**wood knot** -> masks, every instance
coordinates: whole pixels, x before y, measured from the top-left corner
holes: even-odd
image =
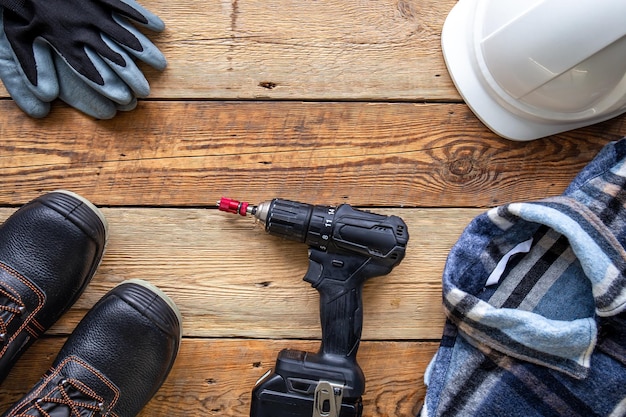
[[[465,176],[471,173],[474,167],[474,163],[472,159],[468,157],[464,157],[459,159],[451,161],[449,165],[449,170],[451,174],[458,176]]]
[[[446,156],[442,161],[444,169],[443,174],[446,181],[452,184],[457,184],[465,186],[475,183],[477,184],[485,182],[489,174],[485,170],[485,161],[490,160],[483,150],[470,147],[460,147],[462,148],[450,149]]]

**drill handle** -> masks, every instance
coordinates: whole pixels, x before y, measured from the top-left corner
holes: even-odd
[[[361,337],[363,321],[362,289],[365,281],[370,278],[379,274],[378,268],[372,268],[371,258],[349,254],[330,253],[311,248],[309,252],[309,268],[303,280],[309,282],[320,294],[320,317],[322,332],[322,341],[319,354],[323,356],[332,356],[337,360],[356,361],[356,356]]]

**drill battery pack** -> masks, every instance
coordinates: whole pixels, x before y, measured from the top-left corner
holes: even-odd
[[[279,353],[274,370],[270,370],[258,381],[253,390],[250,417],[361,417],[363,408],[361,397],[350,397],[352,391],[361,392],[362,387],[353,387],[355,382],[358,386],[362,380],[360,368],[348,364],[329,363],[322,356],[297,350],[285,349]]]

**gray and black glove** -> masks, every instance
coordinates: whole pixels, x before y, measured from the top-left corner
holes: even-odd
[[[99,118],[112,117],[111,109],[126,110],[133,107],[137,97],[145,97],[151,92],[147,80],[135,63],[137,59],[161,71],[166,65],[165,57],[147,37],[141,33],[135,25],[156,31],[164,30],[164,24],[158,17],[141,6],[135,0],[0,0],[1,11],[0,28],[0,76],[12,97],[23,110],[35,117],[46,116],[45,104],[59,97],[80,110]],[[106,111],[99,111],[100,105],[92,100],[106,104]],[[94,107],[96,112],[84,110]]]

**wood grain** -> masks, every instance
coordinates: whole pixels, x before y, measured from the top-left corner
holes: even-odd
[[[162,34],[146,33],[168,60],[168,67],[162,73],[143,67],[152,89],[151,99],[272,99],[355,100],[461,100],[448,76],[440,51],[440,29],[447,14],[454,4],[454,0],[387,0],[347,2],[339,0],[315,1],[293,0],[142,0],[141,4],[162,18],[167,28]],[[0,95],[8,96],[3,88]]]
[[[155,208],[151,209],[105,208],[104,213],[109,223],[110,236],[104,259],[93,281],[71,311],[66,314],[52,330],[51,334],[69,334],[88,309],[111,288],[127,279],[145,279],[153,283],[170,295],[180,308],[184,319],[184,335],[189,337],[319,338],[321,334],[319,319],[319,295],[302,279],[308,267],[306,246],[268,236],[249,219],[222,213],[216,210]],[[443,322],[441,303],[441,277],[447,253],[469,221],[482,210],[396,209],[378,211],[401,216],[409,226],[410,240],[406,257],[389,275],[369,280],[363,289],[364,321],[363,338],[369,340],[401,340],[440,339]],[[0,209],[2,220],[12,213],[13,209]]]
[[[55,107],[52,116],[43,120],[34,120],[11,108],[11,102],[0,102],[0,174],[4,183],[0,190],[0,204],[22,204],[42,192],[61,187],[73,190],[102,205],[161,206],[212,206],[223,194],[256,202],[277,196],[316,204],[336,204],[345,202],[358,206],[424,207],[486,207],[513,201],[530,200],[560,194],[574,177],[608,141],[617,139],[626,133],[626,115],[602,124],[534,142],[520,143],[499,138],[485,128],[463,104],[301,103],[285,102],[145,102],[134,112],[121,115],[110,121],[95,121],[65,107]]]
[[[251,401],[251,392],[255,383],[265,372],[273,367],[278,352],[283,348],[316,351],[319,346],[314,341],[189,339],[185,338],[174,366],[166,382],[140,414],[139,417],[158,416],[182,417],[189,416],[239,417],[248,415]],[[363,397],[365,410],[364,415],[375,417],[404,417],[416,415],[425,393],[423,371],[437,349],[437,343],[407,342],[364,342],[358,352],[359,362],[366,376],[366,391]],[[48,337],[37,342],[19,361],[0,388],[0,409],[4,410],[24,395],[52,363],[65,339],[57,337]]]

